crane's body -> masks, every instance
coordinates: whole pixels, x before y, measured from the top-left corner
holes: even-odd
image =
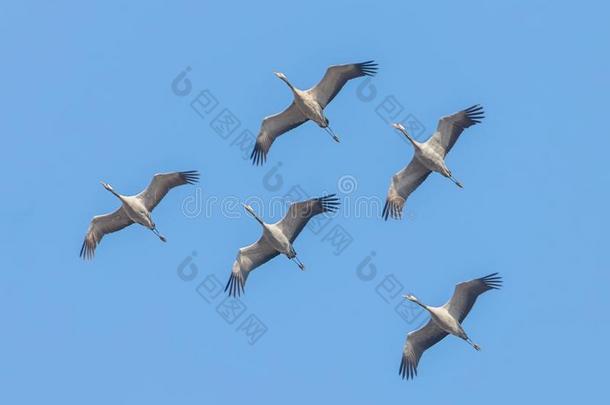
[[[267,225],[264,230],[263,237],[278,253],[286,255],[287,258],[291,259],[296,258],[296,252],[292,244],[284,234],[275,226],[273,224]],[[304,270],[303,266],[300,270]]]
[[[450,172],[445,163],[444,158],[441,154],[439,154],[436,150],[426,143],[420,143],[416,141],[412,140],[414,147],[414,158],[424,165],[428,170],[439,173],[446,177],[451,177]]]
[[[328,127],[328,119],[325,117],[323,109],[313,95],[309,91],[305,91],[293,88],[294,102],[299,110],[307,119],[312,121],[319,125],[322,129]]]
[[[430,320],[421,328],[408,334],[403,350],[399,373],[404,378],[413,378],[417,373],[417,366],[424,351],[439,342],[446,336],[450,334],[462,339],[469,343],[476,351],[480,350],[480,346],[473,342],[463,328],[462,323],[470,311],[476,301],[478,296],[491,289],[500,289],[502,282],[501,277],[494,273],[487,276],[457,284],[452,297],[447,303],[440,307],[434,307],[424,304],[416,297],[410,294],[404,296],[404,298],[420,306],[430,314]]]
[[[128,196],[117,193],[110,184],[101,182],[104,188],[117,197],[121,202],[121,207],[112,213],[96,216],[92,219],[83,243],[80,254],[83,259],[92,259],[96,248],[105,234],[115,232],[135,223],[139,224],[151,230],[161,241],[166,242],[166,238],[160,234],[151,216],[152,211],[163,198],[171,188],[185,184],[193,184],[198,180],[199,174],[195,171],[179,172],[156,174],[147,188],[137,195]]]
[[[262,226],[263,230],[263,234],[262,238],[275,250],[280,254],[284,254],[290,259],[296,258],[296,253],[289,239],[276,224],[268,224],[259,219],[259,217],[253,212],[249,206],[245,206],[247,211],[251,213],[259,222]]]
[[[151,213],[146,208],[142,201],[135,196],[127,196],[116,193],[112,187],[108,183],[101,182],[104,187],[118,198],[121,202],[126,214],[130,220],[147,228],[152,229],[156,227],[151,217]]]
[[[447,333],[469,341],[469,339],[460,322],[452,316],[450,312],[444,307],[434,307],[423,304],[415,297],[412,295],[406,295],[405,298],[421,306],[429,313],[432,320],[438,327]],[[473,343],[473,347],[477,348],[479,347]]]
[[[253,150],[250,156],[253,164],[260,165],[264,163],[272,144],[278,137],[310,120],[322,128],[338,143],[339,139],[330,126],[328,119],[323,111],[348,81],[358,77],[367,76],[373,76],[377,70],[377,65],[373,60],[361,63],[330,66],[321,81],[313,87],[307,90],[301,90],[292,85],[283,73],[273,72],[276,76],[284,82],[292,91],[294,98],[290,106],[281,112],[264,118]]]
[[[390,217],[397,219],[401,218],[404,205],[410,194],[423,183],[430,173],[436,172],[454,182],[458,187],[463,188],[462,184],[454,177],[445,162],[445,158],[457,140],[464,129],[480,122],[483,118],[483,108],[477,105],[440,119],[436,132],[425,142],[417,142],[401,124],[392,124],[398,130],[410,141],[414,149],[414,154],[409,164],[401,170],[393,175],[388,191],[385,205],[381,216],[386,220]]]
[[[243,293],[246,280],[250,272],[280,254],[295,262],[302,271],[306,268],[298,258],[293,243],[302,230],[313,216],[326,212],[334,212],[340,203],[334,195],[328,195],[323,197],[308,200],[292,204],[284,217],[276,223],[268,224],[263,221],[250,206],[244,204],[244,209],[263,227],[263,233],[258,241],[239,250],[232,268],[231,275],[225,288],[230,296],[237,296]]]
[[[261,224],[263,231],[262,240],[268,244],[271,249],[275,250],[276,254],[284,254],[289,259],[295,261],[301,270],[304,270],[304,266],[297,257],[296,253],[291,242],[283,230],[276,224],[269,224],[264,222],[249,205],[244,205],[245,210],[250,214]]]
[[[133,222],[141,225],[149,229],[158,236],[161,241],[165,242],[167,241],[165,237],[159,233],[151,217],[151,212],[147,209],[143,200],[138,197],[138,195],[132,196],[125,196],[118,193],[107,183],[101,182],[104,187],[113,194],[122,202],[122,206],[128,218]]]

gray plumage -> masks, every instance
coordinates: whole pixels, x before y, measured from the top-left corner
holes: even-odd
[[[377,64],[372,60],[361,63],[330,66],[321,81],[313,87],[307,90],[301,90],[293,86],[283,73],[275,73],[277,77],[286,83],[293,93],[294,99],[290,106],[280,113],[264,118],[253,150],[251,154],[252,164],[261,165],[266,161],[267,155],[273,143],[278,137],[309,120],[313,121],[328,132],[335,141],[340,142],[338,138],[329,126],[329,121],[324,114],[324,109],[334,98],[348,81],[363,76],[374,76],[377,71]]]
[[[134,223],[138,223],[152,230],[162,241],[167,241],[158,231],[151,217],[151,212],[172,188],[186,184],[193,184],[198,181],[199,175],[197,171],[186,171],[169,173],[156,174],[146,189],[135,196],[125,196],[117,193],[109,184],[101,182],[103,186],[122,202],[122,206],[112,213],[96,216],[92,220],[89,226],[80,251],[80,256],[84,259],[92,259],[97,246],[105,235],[118,231]]]
[[[448,334],[452,334],[463,339],[473,346],[476,350],[480,350],[479,346],[471,341],[461,325],[462,322],[471,310],[479,295],[491,289],[499,289],[503,282],[497,272],[484,277],[460,283],[456,285],[453,296],[443,307],[433,307],[423,304],[414,295],[406,295],[405,298],[419,305],[431,314],[431,319],[421,328],[408,334],[404,347],[399,372],[402,378],[410,379],[417,375],[417,367],[423,352],[440,341]]]
[[[464,129],[481,122],[484,117],[482,106],[476,105],[448,116],[442,117],[439,121],[436,132],[426,141],[421,143],[412,138],[403,126],[395,123],[394,127],[400,131],[407,137],[414,147],[414,156],[408,165],[393,176],[388,190],[386,202],[381,216],[386,220],[389,218],[401,219],[403,208],[406,200],[413,191],[422,184],[431,172],[435,171],[450,179],[462,189],[462,184],[454,178],[451,172],[447,167],[444,160]]]
[[[239,249],[236,259],[233,264],[231,275],[225,288],[230,296],[239,296],[244,292],[245,282],[250,272],[280,254],[284,254],[291,260],[295,261],[301,270],[304,270],[304,266],[297,257],[297,254],[292,245],[309,220],[315,216],[327,212],[335,212],[339,205],[339,201],[334,194],[291,204],[285,216],[275,224],[267,224],[261,220],[250,206],[244,205],[244,208],[263,226],[263,234],[259,240],[252,245]]]

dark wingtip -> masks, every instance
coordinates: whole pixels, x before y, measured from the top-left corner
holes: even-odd
[[[194,184],[198,182],[200,174],[197,170],[191,170],[189,171],[184,171],[180,172],[180,174],[182,178],[186,183],[190,184]]]
[[[370,60],[357,64],[358,68],[363,75],[368,76],[373,76],[377,73],[378,69],[378,65],[374,60]]]
[[[329,194],[318,198],[318,201],[321,202],[323,212],[332,212],[330,213],[336,212],[339,207],[341,204],[340,200],[336,196],[336,194]]]
[[[225,287],[224,292],[228,292],[228,296],[233,297],[240,297],[245,291],[244,285],[241,280],[232,273]]]
[[[228,289],[228,296],[233,296],[234,292],[233,286],[234,284],[234,278],[233,274],[231,274],[225,287],[224,292],[227,292]]]
[[[402,208],[400,208],[397,204],[393,203],[392,203],[388,200],[387,199],[382,212],[382,217],[386,222],[389,218],[398,220],[402,219]]]
[[[476,104],[464,110],[466,114],[466,115],[473,125],[476,124],[480,123],[484,117],[484,111],[482,106],[478,104]]]
[[[252,159],[252,164],[256,166],[260,166],[264,164],[266,161],[266,154],[262,149],[262,148],[257,141],[254,147],[250,156],[251,161]]]
[[[417,370],[415,366],[403,355],[399,369],[399,374],[403,380],[407,380],[412,379],[417,375]]]
[[[496,272],[485,276],[480,279],[486,286],[492,289],[499,289],[502,287],[503,281],[502,277],[498,275],[500,273]]]
[[[87,244],[87,240],[85,239],[82,244],[79,256],[84,260],[89,260],[93,259],[94,255],[94,248],[92,248]]]

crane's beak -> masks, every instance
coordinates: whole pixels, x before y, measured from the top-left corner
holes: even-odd
[[[407,131],[403,125],[399,123],[395,123],[391,125],[403,134],[404,136],[409,137]]]
[[[247,212],[251,214],[251,215],[255,215],[254,214],[252,207],[244,203],[242,203],[242,205],[246,211]]]
[[[396,129],[404,133],[406,130],[404,126],[402,124],[398,123],[395,123],[391,125]]]

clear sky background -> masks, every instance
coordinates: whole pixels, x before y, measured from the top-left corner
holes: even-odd
[[[152,1],[128,4],[121,2],[3,2],[0,9],[2,176],[0,282],[0,403],[124,404],[377,403],[530,403],[539,399],[560,404],[603,394],[607,375],[609,319],[607,233],[610,172],[606,162],[610,143],[607,124],[610,62],[608,8],[603,2],[382,2],[312,1],[303,3],[267,2]],[[322,229],[306,228],[295,245],[308,270],[304,272],[281,256],[251,274],[238,311],[227,311],[215,287],[226,282],[238,248],[256,241],[261,229],[234,204],[256,196],[264,203],[293,191],[301,190],[312,196],[338,191],[345,205]],[[356,199],[384,200],[391,175],[408,163],[413,151],[383,119],[413,117],[431,134],[440,117],[479,102],[487,111],[483,124],[467,129],[448,157],[447,164],[466,187],[462,190],[435,174],[412,195],[403,221],[380,221],[381,207],[373,207],[374,215],[353,212]],[[362,80],[349,83],[326,111],[343,142],[336,144],[311,122],[274,143],[265,167],[252,167],[239,148],[242,130],[257,133],[262,117],[282,110],[291,100],[291,93],[271,72],[282,70],[297,87],[307,88],[319,81],[328,65],[373,59],[380,64],[378,76],[359,90]],[[480,353],[452,336],[424,354],[415,381],[403,382],[397,374],[405,335],[426,319],[424,314],[395,312],[401,300],[392,294],[412,292],[433,306],[447,301],[457,282],[500,271],[506,286],[481,297],[463,326],[483,349]],[[104,179],[125,195],[140,192],[158,171],[200,170],[200,186],[175,188],[153,213],[166,244],[137,225],[104,238],[92,263],[77,257],[90,217],[118,208],[117,200],[98,184]],[[218,103],[209,114],[198,115],[190,105],[205,90]],[[240,122],[234,133],[214,126],[213,119],[226,109]],[[246,326],[254,319],[267,331],[253,337]],[[283,212],[263,213],[268,221],[279,219]],[[189,66],[188,79],[171,83]]]

